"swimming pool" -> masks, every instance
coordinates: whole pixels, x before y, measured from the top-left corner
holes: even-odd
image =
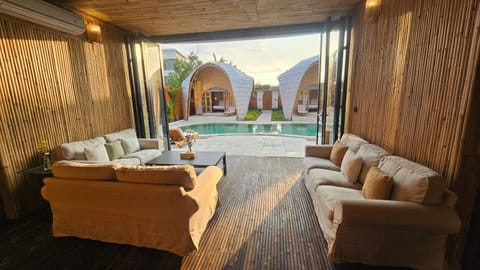
[[[286,135],[309,136],[316,136],[316,124],[281,123],[267,124],[252,124],[230,123],[206,123],[204,124],[197,124],[180,127],[183,131],[190,129],[197,131],[201,135],[233,134],[279,134]]]

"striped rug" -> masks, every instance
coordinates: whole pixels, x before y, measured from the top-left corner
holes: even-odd
[[[232,157],[228,156],[228,174],[218,185],[221,203],[201,240],[199,250],[190,254],[182,260],[182,269],[335,269],[335,265],[326,258],[326,246],[310,199],[301,175],[302,167],[302,158],[262,157]]]

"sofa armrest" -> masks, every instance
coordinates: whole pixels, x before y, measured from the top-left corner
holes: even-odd
[[[401,201],[379,200],[341,200],[336,203],[334,213],[334,222],[338,224],[355,225],[366,225],[373,228],[378,227],[402,230],[406,230],[423,231],[431,233],[445,233],[450,234],[459,232],[461,227],[461,222],[454,209],[448,207],[423,205],[418,203]]]
[[[141,149],[162,149],[162,140],[160,139],[154,139],[138,138],[138,141]]]
[[[333,147],[333,145],[307,145],[305,148],[305,156],[308,157],[316,157],[326,159],[330,159],[330,154]]]
[[[197,183],[195,187],[191,190],[185,193],[190,197],[198,203],[196,204],[202,205],[211,196],[212,192],[216,187],[217,183],[219,182],[223,175],[222,171],[219,167],[215,166],[209,166],[203,170],[197,177]]]

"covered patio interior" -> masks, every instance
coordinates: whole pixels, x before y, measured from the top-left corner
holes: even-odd
[[[161,83],[155,88],[148,81],[161,67],[159,43],[235,39],[323,32],[332,20],[344,18],[351,28],[351,45],[346,58],[349,73],[346,79],[345,132],[357,134],[395,154],[432,168],[444,177],[446,186],[459,196],[455,208],[462,221],[461,233],[449,237],[446,248],[445,266],[454,269],[480,266],[480,180],[480,70],[480,11],[477,0],[445,0],[405,1],[383,0],[379,14],[372,18],[366,13],[364,0],[330,1],[323,0],[279,1],[199,1],[49,0],[53,4],[79,14],[86,24],[95,24],[101,27],[101,40],[94,41],[85,34],[73,35],[0,13],[0,187],[1,191],[0,222],[2,229],[3,254],[8,254],[13,268],[63,267],[72,265],[63,255],[73,259],[94,256],[98,261],[81,262],[84,268],[128,268],[135,259],[147,266],[179,267],[179,259],[155,250],[119,245],[113,247],[94,241],[63,238],[59,241],[52,240],[47,223],[35,221],[35,213],[44,203],[39,193],[41,183],[18,173],[39,164],[37,143],[45,138],[51,150],[62,143],[83,140],[127,128],[136,128],[139,137],[165,138],[166,126],[158,123],[165,112],[155,109],[161,102]],[[219,268],[241,269],[247,266],[288,268],[297,266],[307,268],[320,265],[346,270],[350,265],[334,265],[324,256],[315,257],[322,249],[323,238],[302,219],[309,215],[292,216],[293,193],[300,194],[299,159],[244,159],[233,156],[231,168],[237,168],[239,177],[252,176],[258,189],[248,189],[249,183],[226,178],[223,189],[226,209],[219,213],[218,219],[234,217],[235,224],[214,223],[209,230],[229,228],[242,235],[228,239],[223,235],[219,245],[212,244],[216,238],[211,235],[204,238],[201,245],[215,248],[192,254],[184,260],[189,265],[209,267],[212,262]],[[248,107],[251,91],[238,96],[233,85],[218,68],[212,68],[218,83],[208,84],[202,72],[196,80],[188,80],[182,91],[187,116],[202,111],[229,105],[236,107],[236,119],[243,119]],[[294,90],[289,107],[283,106],[285,113],[294,113],[299,101],[311,103],[310,82],[305,81],[305,85]],[[254,170],[239,170],[252,165],[252,161],[265,162],[265,166],[257,176]],[[283,234],[299,237],[297,242],[283,242]],[[132,66],[145,75],[139,79],[131,74]],[[310,206],[302,198],[298,207],[302,212]],[[312,243],[299,231],[310,230],[308,235],[317,239]],[[246,79],[242,83],[253,90],[253,80]],[[188,103],[191,89],[194,89],[193,103]],[[50,244],[31,246],[36,241]],[[228,197],[240,189],[244,193]],[[23,251],[15,256],[13,250]],[[148,103],[154,98],[158,104]],[[35,258],[30,266],[28,258]]]

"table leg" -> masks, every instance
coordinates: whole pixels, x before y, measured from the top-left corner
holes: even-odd
[[[227,167],[226,158],[226,154],[223,158],[223,166],[224,176],[228,175],[227,174]]]

